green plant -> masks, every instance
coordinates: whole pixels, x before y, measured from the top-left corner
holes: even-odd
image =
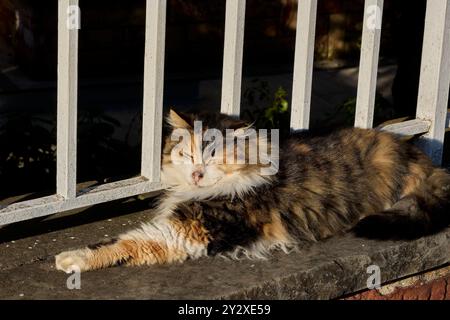
[[[287,94],[286,90],[281,87],[279,87],[275,93],[274,98],[272,104],[264,110],[264,122],[270,123],[271,127],[275,127],[279,128],[281,126],[286,114],[288,113],[288,101],[286,100]]]
[[[261,128],[270,129],[274,128],[279,129],[282,133],[289,129],[289,105],[287,98],[288,93],[281,85],[276,91],[272,93],[267,82],[255,79],[250,83],[252,84],[244,93],[244,108],[243,117],[247,120],[254,123],[256,128]]]

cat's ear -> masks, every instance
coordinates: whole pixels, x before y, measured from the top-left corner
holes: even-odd
[[[168,124],[173,127],[171,128],[178,129],[191,129],[192,127],[190,124],[190,120],[189,116],[184,114],[175,112],[173,109],[170,109],[169,116],[168,114],[167,120]]]
[[[235,119],[229,120],[229,118],[226,124],[226,128],[233,129],[234,131],[233,135],[236,137],[246,137],[253,124],[249,123],[246,121],[238,119]]]
[[[238,119],[227,119],[224,124],[225,127],[231,129],[236,130],[240,129],[244,130],[248,129],[252,127],[252,124],[246,121]]]

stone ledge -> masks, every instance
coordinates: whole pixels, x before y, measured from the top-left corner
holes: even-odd
[[[380,266],[382,283],[386,283],[450,263],[450,227],[438,234],[411,241],[375,241],[358,238],[348,235],[331,239],[304,250],[287,255],[280,252],[275,253],[271,259],[266,261],[253,261],[249,260],[231,261],[219,257],[188,261],[181,265],[156,266],[132,268],[120,267],[84,273],[81,276],[81,290],[68,290],[66,286],[67,274],[55,271],[52,256],[60,251],[93,242],[107,234],[112,235],[138,223],[150,215],[148,210],[101,221],[92,222],[50,232],[0,244],[0,299],[329,299],[341,297],[365,289],[368,277],[367,266],[374,264]],[[91,208],[93,215],[102,209]]]

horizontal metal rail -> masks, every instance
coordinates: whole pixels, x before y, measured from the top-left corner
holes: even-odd
[[[76,198],[66,199],[60,195],[53,195],[11,204],[0,210],[0,225],[2,225],[25,220],[44,216],[64,211],[86,207],[105,202],[116,200],[141,194],[159,191],[165,188],[159,183],[153,183],[142,177],[138,177],[97,186],[82,190],[78,193]]]

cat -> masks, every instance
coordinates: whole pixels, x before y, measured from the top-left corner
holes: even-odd
[[[200,152],[213,144],[193,138],[188,141],[189,148],[180,148],[180,139],[173,141],[173,134],[181,129],[195,137],[196,120],[202,122],[201,134],[210,127],[223,134],[232,129],[245,134],[252,127],[244,121],[222,114],[183,114],[171,110],[167,118],[168,132],[165,136],[162,157],[161,180],[168,187],[161,196],[153,219],[139,228],[125,233],[114,239],[78,250],[62,252],[55,257],[57,269],[67,272],[92,270],[119,265],[133,266],[171,263],[221,254],[233,257],[266,258],[275,249],[289,251],[311,243],[350,231],[369,237],[413,238],[432,233],[447,226],[450,221],[450,175],[444,169],[434,166],[429,158],[416,147],[389,133],[373,129],[345,128],[332,133],[315,135],[309,132],[294,132],[279,144],[273,139],[262,135],[252,140],[259,148],[275,146],[279,148],[278,156],[264,162],[237,164],[234,158],[226,158],[232,153],[225,148],[226,143],[208,155]],[[272,165],[278,161],[275,174],[263,174],[263,169]],[[249,154],[250,140],[244,148],[246,158]]]

